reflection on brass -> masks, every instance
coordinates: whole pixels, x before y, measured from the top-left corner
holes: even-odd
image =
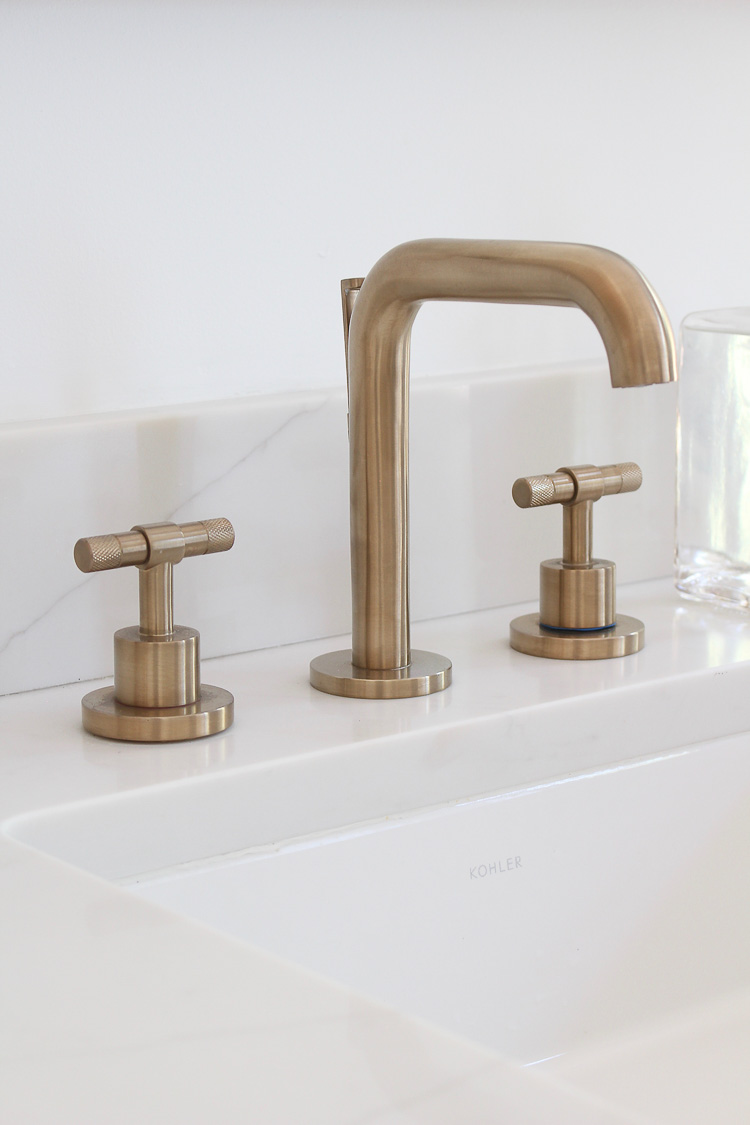
[[[346,329],[350,411],[350,480],[352,577],[352,650],[349,662],[356,671],[332,686],[319,657],[311,663],[311,683],[338,694],[389,697],[396,672],[403,694],[423,694],[424,676],[408,674],[413,659],[410,648],[408,552],[408,378],[411,326],[422,303],[429,300],[562,305],[578,306],[592,318],[601,335],[609,358],[611,383],[615,388],[673,381],[677,374],[672,332],[658,298],[638,270],[618,255],[596,247],[558,243],[428,239],[397,246],[378,261],[358,288],[356,278],[342,285]],[[450,683],[450,660],[438,656],[443,672],[428,690],[440,690]]]
[[[510,626],[511,647],[521,652],[534,656],[561,659],[575,659],[579,660],[602,659],[630,655],[639,651],[644,645],[644,627],[642,622],[636,618],[619,614],[615,626],[590,634],[584,632],[553,630],[540,626],[540,614],[529,614],[514,619]]]
[[[190,705],[171,708],[132,708],[117,701],[113,688],[105,688],[89,693],[82,701],[83,725],[90,733],[104,737],[151,743],[195,739],[223,731],[231,725],[233,717],[233,696],[226,690],[203,683],[199,702]]]
[[[355,667],[351,661],[351,649],[331,652],[314,659],[311,663],[310,681],[318,690],[332,694],[371,699],[411,697],[430,694],[447,687],[450,681],[450,664],[443,658],[433,653],[412,649],[409,668],[388,670],[369,670]]]
[[[199,632],[173,623],[173,567],[184,558],[229,550],[234,542],[234,530],[227,519],[218,519],[181,524],[164,523],[137,526],[127,533],[81,539],[75,544],[74,557],[79,569],[87,573],[133,565],[139,568],[140,625],[116,631],[114,687],[90,692],[82,701],[83,726],[91,733],[115,739],[150,742],[173,741],[197,738],[224,730],[233,722],[233,697],[228,691],[200,683]]]
[[[587,465],[561,468],[555,474],[517,479],[511,495],[519,507],[528,508],[560,503],[563,509],[563,554],[561,558],[542,562],[540,568],[540,612],[515,619],[510,625],[511,647],[527,654],[562,659],[596,659],[627,655],[640,650],[644,642],[644,627],[638,619],[616,615],[614,562],[592,558],[593,504],[603,496],[638,490],[642,480],[641,469],[634,462],[601,467]]]
[[[349,327],[355,300],[363,283],[364,278],[353,278],[341,280],[341,290],[343,321],[344,343],[347,384],[347,395],[349,390],[349,366],[348,355]]]

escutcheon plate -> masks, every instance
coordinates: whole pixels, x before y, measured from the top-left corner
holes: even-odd
[[[310,682],[317,689],[326,693],[356,698],[385,699],[404,698],[427,695],[443,690],[450,685],[452,676],[452,665],[450,660],[438,654],[419,650],[412,650],[410,664],[404,668],[392,669],[364,669],[353,664],[351,650],[339,650],[314,658],[310,665]]]
[[[116,701],[113,687],[99,689],[88,694],[82,700],[82,718],[84,728],[92,734],[112,739],[153,743],[194,739],[221,732],[229,727],[233,720],[234,698],[229,691],[202,683],[197,701],[189,705],[167,708],[146,708],[129,706]]]
[[[628,655],[638,652],[643,647],[645,636],[645,627],[639,619],[619,614],[614,625],[601,630],[581,631],[551,629],[540,625],[540,617],[537,613],[522,616],[513,620],[510,625],[510,644],[513,649],[533,656],[557,659],[603,659]]]

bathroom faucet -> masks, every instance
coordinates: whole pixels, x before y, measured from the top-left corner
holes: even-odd
[[[589,245],[518,241],[427,239],[399,245],[379,259],[364,280],[354,301],[357,282],[351,282],[344,306],[351,313],[347,343],[347,367],[349,387],[352,620],[352,650],[325,654],[311,661],[311,684],[330,694],[371,698],[390,698],[429,694],[449,686],[452,665],[446,657],[410,649],[408,563],[408,382],[411,327],[422,302],[434,300],[578,306],[593,320],[605,344],[613,388],[673,381],[676,377],[675,348],[669,323],[658,297],[637,269],[617,254]]]

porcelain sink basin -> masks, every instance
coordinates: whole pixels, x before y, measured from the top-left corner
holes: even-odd
[[[226,775],[208,803],[243,833],[247,844],[227,854],[197,855],[208,781],[192,781],[18,818],[8,827],[14,837],[121,883],[141,897],[279,955],[391,1005],[495,1049],[523,1064],[543,1064],[577,1085],[658,1122],[750,1121],[750,891],[750,735],[737,735],[651,758],[377,822],[258,846],[251,811]]]

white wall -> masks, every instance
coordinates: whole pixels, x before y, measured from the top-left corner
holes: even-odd
[[[749,5],[743,2],[556,0],[347,0],[95,0],[4,0],[0,7],[0,422],[336,384],[343,380],[338,279],[365,271],[390,245],[428,235],[573,240],[604,244],[632,259],[656,285],[675,323],[690,309],[750,302]],[[450,307],[423,309],[415,330],[414,371],[434,373],[602,355],[596,332],[578,311]]]

